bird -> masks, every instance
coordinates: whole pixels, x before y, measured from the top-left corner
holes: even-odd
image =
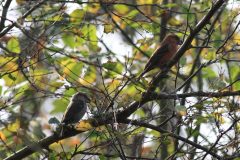
[[[180,45],[183,43],[179,36],[178,36],[175,34],[169,34],[171,35],[166,36],[163,40],[159,46],[153,53],[146,64],[144,69],[140,75],[138,76],[138,80],[139,79],[146,73],[154,69],[155,68],[160,68],[161,70],[164,68],[164,64],[170,60],[176,52],[178,48],[178,45]]]
[[[87,107],[86,103],[90,103],[90,99],[88,95],[86,93],[82,92],[76,92],[78,93],[74,94],[65,112],[61,121],[61,123],[64,123],[65,125],[77,123],[80,121],[86,112]],[[62,137],[64,128],[63,130],[63,127],[60,136]]]

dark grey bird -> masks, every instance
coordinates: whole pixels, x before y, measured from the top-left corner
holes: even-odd
[[[86,112],[87,107],[86,103],[90,103],[90,99],[86,93],[82,92],[77,92],[79,93],[74,94],[71,101],[70,102],[63,116],[61,123],[64,123],[65,125],[70,124],[78,123],[82,118]],[[62,137],[64,128],[62,130],[60,136]]]

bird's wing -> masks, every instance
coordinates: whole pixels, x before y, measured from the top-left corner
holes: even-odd
[[[84,109],[84,102],[80,100],[76,101],[75,101],[69,104],[69,106],[70,106],[72,107],[68,107],[67,110],[66,110],[61,123],[72,123],[71,121],[76,114],[80,112]]]
[[[150,58],[146,66],[145,67],[144,73],[145,71],[145,73],[150,71],[151,70],[155,68],[154,66],[156,65],[159,60],[160,59],[169,52],[169,44],[165,44],[163,45],[157,49],[155,51]]]

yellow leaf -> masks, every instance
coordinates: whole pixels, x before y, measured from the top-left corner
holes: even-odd
[[[114,21],[118,22],[121,21],[121,20],[122,19],[117,16],[113,15],[112,17]]]
[[[25,1],[23,0],[16,0],[17,3],[20,4],[24,5],[25,3]]]
[[[146,4],[153,4],[153,0],[138,0],[137,3],[137,4],[141,5]]]
[[[92,83],[94,83],[97,77],[97,71],[95,67],[93,66],[89,66],[86,73],[85,72],[84,77],[80,78],[79,81],[82,85],[92,85]]]
[[[210,52],[205,53],[204,59],[209,60],[215,59],[216,58],[216,54],[214,52],[210,51]]]
[[[125,23],[121,23],[120,27],[121,29],[125,29],[126,26]]]
[[[145,127],[139,127],[135,129],[134,129],[132,133],[130,134],[136,134],[145,130]]]
[[[12,37],[8,42],[7,47],[11,52],[20,53],[21,50],[20,49],[19,41],[16,37]]]
[[[174,26],[178,26],[182,25],[182,23],[174,18],[175,17],[170,17],[167,19],[167,23]]]
[[[108,34],[108,33],[112,32],[110,33],[114,33],[114,26],[110,24],[105,24],[104,27],[104,33]]]
[[[84,120],[80,122],[79,123],[75,128],[77,130],[81,131],[85,131],[89,130],[93,128],[91,124],[90,125],[89,120]]]
[[[0,141],[6,140],[6,138],[5,134],[1,131],[0,132]]]
[[[223,117],[222,115],[223,111],[219,111],[221,112],[216,112],[212,114],[211,114],[208,116],[214,118],[220,122],[222,123],[220,124],[224,124],[226,121]]]
[[[97,131],[102,131],[106,129],[105,126],[99,126],[101,127],[97,127],[96,130]]]
[[[88,4],[87,8],[87,12],[88,11],[92,13],[93,13],[97,12],[100,8],[100,6],[101,8],[100,3],[91,3],[93,4]],[[98,1],[99,0],[95,1],[98,2]]]
[[[75,24],[80,24],[82,19],[84,18],[85,12],[81,9],[77,9],[73,11],[70,15],[70,21],[77,23]]]
[[[139,39],[136,44],[143,43],[144,41],[144,39]]]
[[[239,42],[240,36],[239,34],[236,34],[234,37],[234,41],[233,39],[234,43],[235,43]]]
[[[27,18],[29,21],[32,21],[32,19],[31,15],[28,15]]]
[[[17,118],[15,122],[16,123],[10,124],[9,123],[7,127],[8,129],[9,130],[13,132],[17,132],[17,131],[20,127],[20,120]]]

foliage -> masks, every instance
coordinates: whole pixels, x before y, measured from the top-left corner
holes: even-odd
[[[118,159],[137,159],[137,157],[146,157],[150,159],[210,159],[214,158],[219,159],[239,159],[239,117],[240,71],[239,66],[240,58],[238,42],[240,38],[239,29],[239,15],[237,6],[239,2],[235,1],[205,1],[178,1],[147,0],[125,1],[100,0],[78,1],[28,1],[16,0],[16,5],[10,0],[1,1],[0,30],[0,94],[1,127],[0,136],[1,158],[11,158],[11,154],[30,159],[70,159],[74,157],[94,159]],[[148,59],[160,43],[163,38],[170,33],[176,34],[185,41],[174,58],[174,62],[168,62],[166,70],[154,69],[138,81],[136,77],[141,73]],[[60,121],[72,95],[79,91],[86,92],[92,101],[88,106],[88,112],[81,122],[64,135],[64,138],[54,137],[54,127],[61,125]],[[42,140],[45,145],[38,147],[48,149],[48,153],[36,150],[26,153],[21,150],[35,142],[43,145]],[[174,63],[179,60],[179,65]]]

